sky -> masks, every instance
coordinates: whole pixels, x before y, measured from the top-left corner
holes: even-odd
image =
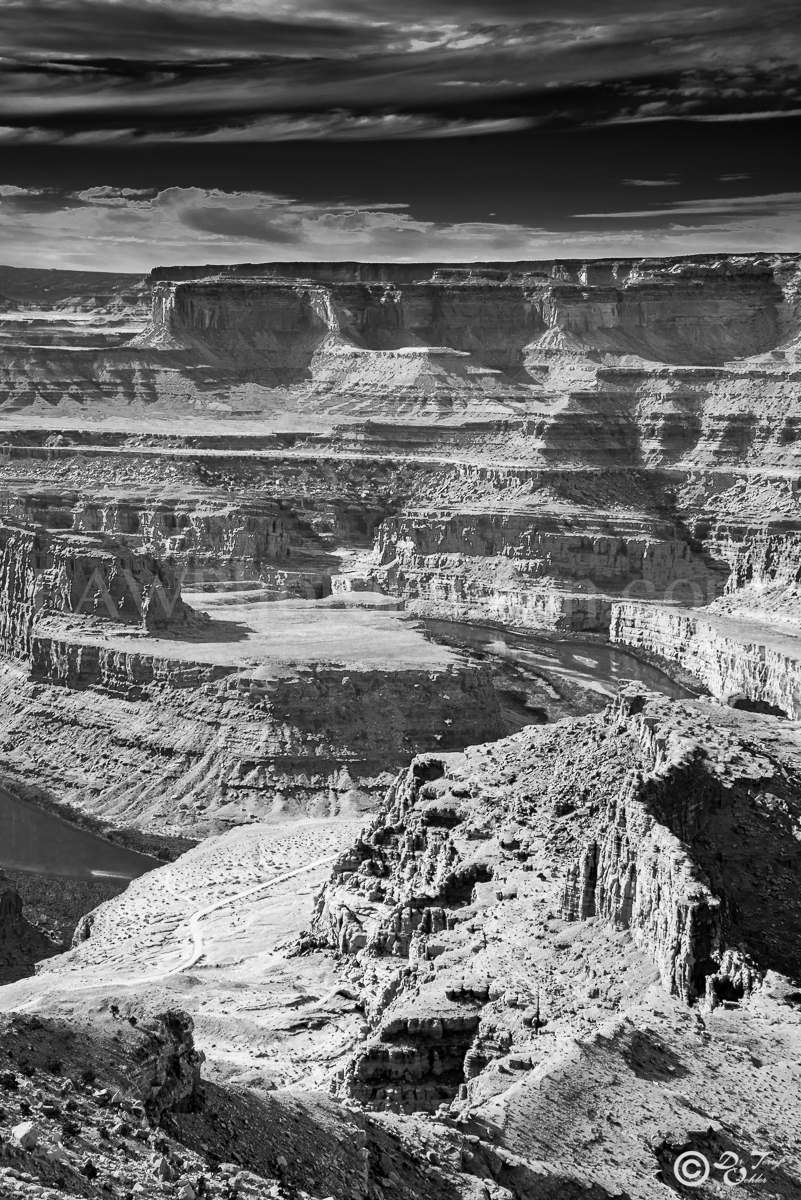
[[[801,6],[797,0],[474,0],[341,0],[335,7],[309,0],[4,0],[0,5],[0,262],[18,266],[142,272],[161,264],[315,259],[456,260],[618,256],[801,249]]]

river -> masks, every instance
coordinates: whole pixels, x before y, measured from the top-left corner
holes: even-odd
[[[35,805],[16,798],[0,787],[0,828],[2,832],[0,843],[0,868],[30,871],[49,876],[58,876],[79,879],[108,879],[131,880],[160,865],[158,860],[114,844]]]
[[[613,696],[620,682],[631,679],[676,699],[694,694],[656,668],[646,665],[625,651],[604,644],[579,640],[557,641],[531,635],[507,633],[490,627],[446,621],[426,620],[420,623],[432,640],[455,646],[492,665],[510,729],[596,708],[607,698]],[[158,860],[118,846],[51,813],[18,799],[0,788],[0,867],[81,879],[133,879],[158,866]]]
[[[644,663],[626,651],[605,643],[578,639],[560,640],[533,634],[507,632],[493,627],[442,620],[423,619],[420,624],[432,640],[457,648],[490,665],[502,700],[502,707],[512,726],[557,719],[597,709],[616,694],[620,683],[631,681],[641,683],[648,689],[675,699],[687,698],[697,694],[657,668]]]

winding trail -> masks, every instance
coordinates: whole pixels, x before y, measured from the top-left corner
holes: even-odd
[[[214,903],[193,913],[185,923],[191,937],[192,947],[188,957],[176,966],[155,978],[162,978],[177,974],[194,966],[205,953],[200,922],[206,917],[238,900],[246,898],[276,884],[284,882],[334,861],[339,856],[330,855],[312,861],[304,866],[262,882]]]
[[[182,973],[197,964],[205,953],[204,941],[201,923],[205,918],[237,902],[333,862],[339,854],[332,854],[314,860],[294,870],[277,875],[225,897],[194,912],[176,928],[176,934],[185,928],[191,943],[189,951],[176,965],[163,970],[154,970],[141,975],[127,978],[96,979],[91,982],[74,985],[70,983],[70,972],[53,977],[61,984],[65,984],[70,993],[85,992],[107,987],[112,988],[136,987],[160,981]],[[35,1006],[45,997],[38,995],[29,1001],[14,1007],[18,1012]]]

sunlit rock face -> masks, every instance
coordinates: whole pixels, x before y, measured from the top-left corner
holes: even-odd
[[[785,634],[755,620],[734,618],[714,612],[692,611],[638,603],[613,603],[610,630],[612,640],[681,666],[702,682],[717,699],[733,706],[770,712],[796,720],[801,719],[801,656],[797,634]]]
[[[152,320],[148,336],[153,345],[203,345],[211,352],[266,371],[313,370],[314,356],[350,346],[374,353],[415,348],[448,349],[470,355],[476,366],[525,375],[542,368],[537,355],[552,356],[556,350],[601,360],[627,358],[677,365],[713,366],[776,349],[794,323],[784,299],[785,259],[743,259],[647,260],[599,264],[553,263],[510,264],[504,270],[478,265],[469,270],[422,264],[415,268],[374,268],[374,280],[366,263],[351,273],[322,264],[297,264],[294,279],[289,267],[254,268],[251,275],[222,270],[213,278],[165,278],[167,271],[154,272]]]
[[[10,302],[0,311],[0,400],[9,422],[0,460],[4,513],[23,530],[33,527],[90,570],[83,621],[111,622],[107,594],[127,632],[65,627],[79,568],[53,565],[52,603],[10,564],[3,627],[9,652],[23,656],[36,680],[150,704],[157,693],[172,714],[179,698],[204,688],[202,705],[238,712],[226,690],[239,671],[245,679],[271,636],[271,655],[283,650],[272,603],[347,606],[372,595],[412,616],[497,624],[520,631],[608,638],[690,672],[717,697],[794,713],[798,650],[791,625],[801,610],[798,592],[801,258],[774,254],[657,259],[454,264],[291,263],[159,268],[146,280],[72,278]],[[423,715],[430,704],[439,747],[500,732],[491,686],[451,665],[425,678],[407,661],[401,686],[394,661],[371,664],[358,700],[351,648],[329,666],[341,683],[342,704],[278,684],[269,720],[281,721],[276,696],[287,705],[285,751],[257,752],[247,733],[241,756],[220,749],[220,793],[240,760],[248,787],[232,786],[213,808],[235,812],[315,808],[315,787],[337,809],[342,771],[360,773],[370,802],[379,792],[379,753],[360,752],[352,735],[366,704],[400,714],[397,738],[371,727],[393,770],[405,749],[424,749]],[[128,575],[154,603],[134,613]],[[226,642],[204,643],[203,611]],[[314,727],[314,704],[324,713],[329,742]],[[175,605],[161,614],[158,574]],[[767,627],[785,636],[780,648],[767,646]],[[446,680],[459,679],[459,712]]]
[[[180,585],[169,568],[152,557],[134,553],[108,539],[53,533],[41,527],[0,526],[0,620],[5,651],[25,657],[30,655],[41,623],[50,618],[60,619],[70,616],[97,617],[146,630],[186,623],[192,614],[180,597]]]
[[[635,945],[664,991],[685,1006],[739,1003],[758,993],[770,972],[792,977],[801,964],[798,939],[785,913],[800,852],[791,827],[799,808],[799,748],[792,738],[777,737],[772,717],[720,711],[712,702],[668,703],[631,688],[601,716],[534,730],[462,754],[421,756],[397,777],[372,823],[340,858],[316,906],[315,935],[360,965],[361,1000],[372,1031],[340,1076],[340,1089],[370,1106],[429,1111],[444,1103],[478,1116],[494,1095],[499,1099],[501,1145],[510,1134],[519,1105],[525,1103],[518,1087],[498,1086],[497,1074],[525,1049],[530,1069],[545,1071],[578,1023],[591,1042],[593,1023],[625,996],[627,971],[648,972],[618,958],[622,943]]]
[[[48,1062],[72,1063],[49,1017],[80,1022],[80,1056],[113,1092],[137,1082],[115,1065],[143,1051],[153,1120],[163,1119],[183,1171],[206,1146],[210,1195],[232,1191],[220,1161],[291,1173],[269,1192],[409,1200],[660,1198],[682,1147],[747,1156],[770,1135],[772,1197],[797,1195],[798,1045],[801,654],[800,259],[790,254],[681,259],[456,265],[315,263],[160,269],[147,280],[50,276],[0,304],[0,773],[9,789],[162,854],[196,846],[82,920],[73,950],[0,998],[42,1013],[2,1026],[22,1086],[4,1092],[9,1126],[33,1108],[44,1139],[61,1138],[62,1081]],[[80,1086],[75,1098],[112,1193],[186,1185],[154,1180],[151,1142],[104,1140],[106,1098]],[[11,891],[0,904],[5,966],[25,975],[41,949]],[[630,670],[668,695],[619,685]],[[193,1041],[210,1059],[201,1096]],[[76,1195],[88,1186],[66,1147]]]

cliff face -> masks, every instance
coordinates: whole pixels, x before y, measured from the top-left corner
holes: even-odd
[[[783,294],[769,264],[734,260],[709,267],[692,263],[670,265],[647,261],[612,273],[617,277],[607,283],[554,287],[550,302],[551,324],[570,345],[579,345],[603,354],[634,355],[649,360],[677,364],[711,365],[773,349],[780,340]]]
[[[31,654],[37,621],[60,615],[96,617],[149,630],[189,621],[192,612],[180,597],[180,585],[168,567],[151,556],[137,554],[108,540],[60,536],[43,529],[0,526],[0,607],[4,650],[25,657]]]
[[[643,958],[618,969],[643,975],[650,960],[663,988],[683,1005],[737,1003],[758,990],[770,972],[793,978],[801,965],[793,876],[801,864],[794,828],[801,811],[801,760],[791,738],[777,739],[770,718],[732,713],[726,726],[713,705],[700,702],[672,705],[631,691],[603,716],[548,729],[528,729],[512,738],[459,755],[419,757],[393,784],[379,813],[354,846],[341,857],[317,903],[316,934],[360,966],[361,995],[372,1031],[339,1081],[343,1090],[371,1105],[430,1110],[445,1102],[459,1112],[498,1093],[497,1070],[525,1054],[528,1069],[539,1070],[555,1047],[539,1030],[560,1031],[570,1009],[572,1028],[589,1028],[620,1001],[613,984],[623,930]],[[570,957],[582,960],[589,979],[568,983]],[[506,1099],[512,1111],[518,1098],[513,1088]]]
[[[277,679],[260,669],[162,658],[151,648],[136,652],[42,636],[36,638],[26,680],[17,669],[6,667],[0,673],[0,689],[4,697],[2,766],[7,773],[56,799],[113,824],[195,837],[248,820],[359,812],[381,794],[388,775],[420,748],[463,745],[500,733],[501,719],[490,676],[481,668],[370,670],[357,666],[284,671]]]
[[[3,527],[0,537],[0,589],[4,602],[0,610],[0,632],[3,648],[9,654],[25,657],[30,654],[33,623],[37,610],[36,581],[36,535],[31,531],[13,531]]]
[[[612,640],[681,666],[702,682],[718,700],[739,707],[757,706],[795,720],[801,718],[801,641],[796,632],[785,636],[768,630],[761,624],[724,615],[627,602],[612,604],[610,630]]]
[[[765,588],[777,586],[783,586],[790,589],[801,583],[801,532],[770,532],[764,528],[752,530],[740,544],[736,545],[726,592],[731,595],[747,587]]]
[[[784,294],[776,272],[785,260],[739,258],[708,263],[648,261],[574,265],[568,270],[557,270],[553,264],[530,264],[530,269],[508,269],[504,277],[479,267],[468,273],[432,270],[429,280],[421,264],[416,279],[400,278],[371,282],[332,278],[322,267],[315,273],[326,282],[310,283],[315,264],[300,268],[296,282],[276,275],[231,275],[207,279],[154,281],[152,324],[144,342],[156,346],[203,345],[212,353],[277,372],[308,372],[313,357],[330,339],[377,352],[417,346],[444,347],[470,354],[478,366],[504,371],[537,370],[540,355],[562,350],[597,357],[629,357],[674,364],[712,365],[773,350],[783,338]]]
[[[382,586],[409,601],[449,610],[454,614],[483,612],[516,623],[568,629],[593,629],[603,633],[608,627],[610,607],[604,595],[619,594],[708,604],[724,588],[726,569],[692,547],[665,523],[647,522],[619,537],[596,531],[566,531],[557,516],[536,518],[527,514],[462,513],[457,516],[405,516],[384,520],[377,532],[374,577]]]
[[[205,556],[210,561],[241,562],[257,569],[262,562],[284,562],[291,547],[287,516],[276,506],[267,504],[262,509],[234,504],[216,506],[199,503],[172,504],[124,499],[100,504],[87,497],[77,499],[70,513],[76,529],[102,532],[127,539],[134,537],[158,556],[180,555],[196,561]]]
[[[777,511],[758,496],[769,476],[786,489],[790,529],[798,518],[798,401],[799,259],[788,255],[633,260],[456,265],[270,264],[204,271],[166,269],[153,275],[154,314],[143,344],[202,347],[270,389],[288,388],[281,401],[291,407],[294,385],[304,386],[301,405],[349,424],[352,440],[366,453],[427,456],[439,466],[425,492],[392,489],[365,577],[424,613],[562,630],[608,632],[614,598],[643,599],[704,607],[720,598],[732,560],[731,547],[722,547],[718,521],[746,510],[773,520]],[[743,527],[735,536],[744,564],[752,541],[773,533]],[[595,472],[586,489],[564,485],[566,471]],[[483,470],[494,479],[471,494],[466,475]],[[737,616],[733,602],[716,607]],[[645,489],[633,473],[652,481]]]
[[[20,524],[42,526],[77,559],[83,560],[98,546],[115,546],[122,556],[116,572],[125,582],[132,573],[131,564],[146,564],[163,575],[162,613],[180,615],[180,591],[214,592],[219,589],[237,596],[248,593],[254,603],[266,598],[321,597],[331,593],[331,574],[340,570],[340,562],[331,552],[334,531],[340,520],[344,536],[358,535],[367,524],[362,513],[355,513],[355,530],[348,528],[346,513],[315,522],[324,528],[316,530],[303,513],[292,509],[285,500],[253,497],[240,501],[219,499],[212,494],[166,499],[117,489],[116,494],[95,495],[90,491],[51,489],[45,490],[19,490],[6,500],[7,517]],[[115,590],[129,606],[135,596],[129,582],[127,598],[124,584]],[[106,605],[107,615],[113,615],[117,595],[110,595]],[[83,572],[93,578],[93,570],[88,567]],[[79,611],[92,611],[86,603]],[[125,619],[126,603],[121,610]]]
[[[308,286],[280,284],[257,291],[244,285],[204,281],[189,285],[160,285],[153,289],[152,329],[144,335],[147,342],[159,347],[198,348],[207,351],[213,358],[249,366],[258,361],[267,371],[285,372],[303,371],[331,330],[325,290]]]
[[[674,259],[467,264],[270,264],[158,270],[153,276],[150,324],[105,360],[36,347],[38,366],[14,367],[23,347],[8,345],[0,358],[0,372],[8,371],[8,403],[21,406],[38,397],[54,402],[63,370],[63,397],[112,406],[116,395],[173,421],[173,456],[165,442],[163,463],[174,483],[192,474],[198,502],[143,499],[142,504],[87,504],[74,527],[119,529],[161,553],[195,555],[204,567],[217,558],[249,570],[308,549],[305,508],[351,548],[389,515],[376,546],[382,586],[441,611],[604,631],[609,620],[609,594],[639,582],[642,596],[696,603],[697,584],[706,604],[719,593],[724,563],[708,561],[716,546],[690,531],[712,507],[718,519],[750,508],[758,519],[777,510],[760,496],[769,478],[789,492],[784,504],[798,520],[798,428],[799,258],[791,254]],[[358,457],[375,480],[379,457],[399,468],[383,472],[382,488],[353,489],[347,521],[325,511],[317,494]],[[9,446],[9,475],[67,471],[68,446]],[[278,516],[268,517],[252,463],[281,454],[282,446],[317,461],[302,467],[306,491],[286,490],[287,464],[261,475]],[[219,419],[257,419],[260,435],[234,441],[255,451],[250,461],[220,455],[236,427],[211,427]],[[74,456],[87,483],[108,475],[110,465],[91,443]],[[118,468],[130,476],[137,449],[160,435],[120,439]],[[195,461],[178,457],[200,443],[180,423],[189,407],[197,430],[209,423],[208,444]],[[430,466],[421,491],[402,478],[408,462],[424,459]],[[233,492],[249,494],[238,512],[224,518],[218,504]],[[140,454],[138,464],[158,481],[158,459]],[[402,542],[405,548],[389,571],[385,553]],[[582,594],[600,596],[595,617]],[[292,594],[284,579],[265,583]],[[498,532],[489,540],[482,531],[493,522]],[[33,460],[49,452],[49,469]]]
[[[142,593],[153,593],[151,633],[159,633],[157,572],[167,565],[193,605],[208,610],[233,659],[261,653],[270,600],[352,599],[375,588],[416,614],[499,623],[522,628],[613,635],[695,671],[716,694],[796,713],[794,648],[769,646],[757,626],[788,634],[801,613],[797,568],[801,462],[798,343],[801,318],[799,256],[773,254],[658,259],[470,264],[269,264],[159,270],[149,279],[151,310],[126,343],[67,344],[65,325],[49,347],[43,330],[23,346],[18,323],[0,341],[7,405],[19,406],[0,456],[3,507],[9,518],[50,527],[88,571],[87,619],[105,623],[110,599],[128,624],[127,573],[142,563]],[[132,699],[224,684],[230,674],[219,647],[188,654],[189,628],[178,645],[131,644],[129,632],[108,639],[85,627],[65,632],[61,619],[84,593],[64,564],[55,567],[54,613],[38,617],[34,644],[25,571],[9,567],[5,644],[32,664],[36,679]],[[96,403],[95,415],[116,417],[86,426],[82,406]],[[52,417],[26,415],[25,405],[42,399]],[[102,561],[104,538],[121,548],[115,563]],[[728,645],[708,648],[724,620]],[[689,626],[709,618],[697,637]]]
[[[27,919],[23,911],[23,901],[16,889],[4,876],[0,874],[0,985],[32,974],[36,962],[57,953],[63,948],[56,939],[46,936],[44,932]]]
[[[612,536],[599,533],[566,532],[555,518],[545,519],[538,527],[527,514],[465,514],[443,518],[405,516],[384,520],[377,533],[378,568],[394,565],[407,570],[431,555],[463,555],[467,557],[496,557],[517,561],[528,578],[593,578],[600,586],[621,587],[635,580],[662,590],[679,579],[722,587],[726,575],[707,562],[682,539],[670,539],[670,529],[657,531],[657,536]]]
[[[552,463],[580,443],[599,462],[672,462],[701,454],[709,461],[735,460],[748,444],[767,442],[763,452],[780,459],[797,424],[796,364],[801,314],[798,256],[771,255],[681,259],[453,265],[329,264],[267,264],[262,267],[212,268],[204,278],[194,269],[159,270],[151,275],[151,320],[132,325],[126,345],[96,332],[92,343],[58,327],[48,345],[46,327],[35,340],[18,330],[0,337],[0,405],[22,409],[38,401],[55,407],[91,404],[101,412],[127,405],[167,414],[189,410],[209,416],[260,416],[300,430],[375,419],[406,424],[462,414],[496,423],[532,417],[527,446]],[[787,403],[778,430],[760,396]]]
[[[66,507],[27,496],[19,505],[54,519],[65,513],[80,524],[106,527],[91,533],[0,525],[0,635],[8,661],[0,670],[0,689],[6,697],[4,766],[19,780],[53,798],[115,823],[196,833],[258,817],[358,811],[370,804],[389,772],[421,748],[462,745],[501,732],[501,714],[489,673],[426,645],[421,635],[367,607],[297,610],[273,604],[279,594],[319,586],[320,573],[278,569],[287,558],[286,527],[274,505],[243,515],[239,510],[210,512],[188,505],[178,511],[120,505]],[[190,568],[198,585],[218,589],[208,596],[216,617],[196,613],[181,599],[181,576]],[[145,548],[159,543],[159,530],[171,529],[174,554],[167,563]],[[314,623],[324,623],[318,659],[305,652],[298,625],[313,637]],[[110,538],[109,525],[137,530],[117,536],[139,542],[140,550]],[[306,536],[295,519],[289,522],[297,548]],[[249,557],[255,581],[237,579]]]
[[[174,866],[182,913],[171,925],[159,870],[104,912],[64,969],[65,1004],[78,975],[91,989],[130,961],[133,988],[146,969],[118,954],[123,910],[128,945],[177,962],[187,920],[219,895],[233,902],[214,927],[227,956],[194,975],[146,977],[142,987],[192,998],[214,1038],[222,1026],[267,1029],[286,1063],[300,1043],[323,1046],[313,1077],[365,1107],[322,1142],[296,1099],[271,1101],[254,1120],[192,1126],[195,1144],[259,1146],[255,1161],[303,1150],[323,1193],[462,1198],[659,1199],[681,1149],[745,1156],[771,1138],[770,1200],[797,1195],[799,925],[801,518],[801,258],[791,254],[683,259],[495,264],[272,264],[155,271],[145,293],[106,281],[92,321],[90,293],[66,282],[41,320],[24,297],[0,317],[0,509],[0,769],[15,781],[111,825],[182,837],[224,834]],[[425,640],[400,607],[410,612],[601,635],[692,672],[719,700],[670,703],[629,691],[602,716],[535,727],[488,745],[508,727],[489,673]],[[270,836],[294,817],[354,817],[385,795],[384,805],[337,864],[319,899],[305,956],[275,973],[304,983],[288,1002],[264,992],[264,922],[290,901],[261,897],[266,863],[279,861]],[[173,1014],[134,1045],[153,1119],[198,1100],[190,1026]],[[386,1129],[427,1131],[414,1156],[393,1157]],[[343,843],[337,834],[298,833],[301,861]],[[561,700],[537,710],[540,721],[570,710]],[[257,966],[238,958],[251,935]],[[456,1163],[443,1183],[436,1160]]]
[[[729,543],[731,572],[724,594],[712,605],[712,611],[721,615],[761,624],[774,633],[782,631],[792,636],[801,628],[801,538],[789,522],[789,531],[780,521],[772,525],[738,531],[739,537]]]

